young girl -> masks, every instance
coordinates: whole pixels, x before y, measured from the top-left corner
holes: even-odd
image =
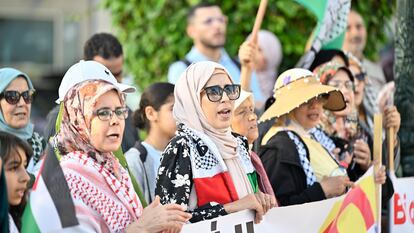
[[[28,144],[21,139],[11,134],[4,132],[0,132],[0,155],[3,162],[4,173],[6,178],[8,202],[9,206],[9,232],[19,232],[21,225],[21,217],[24,209],[25,201],[25,196],[27,188],[27,184],[30,178],[26,171],[27,161],[32,154],[32,150]]]
[[[169,83],[160,83],[153,84],[146,89],[142,95],[140,102],[139,109],[134,112],[134,121],[137,127],[141,129],[145,129],[147,133],[147,137],[144,142],[139,142],[125,154],[128,164],[132,173],[138,182],[148,203],[153,202],[157,171],[160,164],[161,154],[175,133],[176,129],[176,123],[173,117],[172,112],[174,101],[174,85]]]

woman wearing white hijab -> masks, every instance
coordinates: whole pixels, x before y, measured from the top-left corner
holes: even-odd
[[[162,204],[176,203],[187,207],[188,212],[192,213],[191,223],[220,216],[246,209],[256,210],[256,222],[260,221],[265,212],[276,205],[275,200],[271,195],[261,193],[258,188],[257,174],[250,159],[247,141],[244,137],[232,135],[230,125],[235,100],[239,98],[240,92],[240,85],[234,84],[228,73],[222,65],[207,61],[193,64],[186,69],[176,84],[175,89],[175,101],[173,113],[178,125],[178,131],[164,151],[158,174],[155,194],[160,196]]]
[[[250,43],[251,34],[247,39],[240,47],[239,53],[239,57],[241,61],[241,64],[246,66],[245,62],[249,62],[252,53],[254,53],[254,57],[252,67],[254,70],[260,91],[265,100],[273,95],[273,87],[275,83],[278,74],[278,70],[282,60],[283,56],[282,50],[282,46],[279,40],[272,32],[265,30],[259,30],[258,35],[257,48]],[[255,95],[255,104],[257,109],[261,109],[264,105],[263,99],[257,98]]]

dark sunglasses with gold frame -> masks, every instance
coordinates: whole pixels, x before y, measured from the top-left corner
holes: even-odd
[[[27,104],[31,104],[33,100],[33,96],[35,92],[34,88],[26,91],[20,92],[12,90],[5,91],[1,93],[0,94],[0,99],[5,99],[7,103],[12,104],[10,105],[15,105],[19,102],[21,97],[22,97],[25,103]]]

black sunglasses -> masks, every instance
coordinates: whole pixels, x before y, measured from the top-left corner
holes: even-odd
[[[119,107],[114,109],[116,110],[112,110],[109,108],[105,107],[95,111],[94,114],[96,117],[97,115],[99,119],[103,121],[108,121],[112,119],[113,114],[114,114],[121,120],[125,120],[128,116],[128,109],[125,107]]]
[[[0,94],[0,99],[4,98],[6,101],[8,103],[12,105],[16,105],[20,100],[21,97],[23,97],[25,103],[28,104],[32,103],[33,99],[33,95],[35,91],[36,90],[29,90],[22,92],[15,91],[9,90],[11,91],[5,91],[1,93]]]
[[[229,84],[224,86],[224,88],[223,88],[218,85],[206,87],[202,90],[206,92],[208,99],[212,102],[217,102],[221,100],[223,96],[223,92],[225,92],[230,100],[236,100],[239,98],[240,94],[240,85],[236,84]]]
[[[354,75],[356,79],[360,80],[358,81],[363,81],[365,79],[366,73],[362,72],[358,74],[356,74]]]

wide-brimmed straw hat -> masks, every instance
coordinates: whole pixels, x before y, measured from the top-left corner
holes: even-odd
[[[294,68],[284,72],[278,77],[274,87],[274,92],[275,102],[264,112],[259,121],[264,121],[287,114],[302,104],[306,103],[313,98],[324,94],[328,94],[328,101],[323,107],[328,110],[335,111],[339,111],[344,109],[346,105],[343,95],[339,90],[333,87],[321,84],[317,76],[308,70],[300,68]]]

